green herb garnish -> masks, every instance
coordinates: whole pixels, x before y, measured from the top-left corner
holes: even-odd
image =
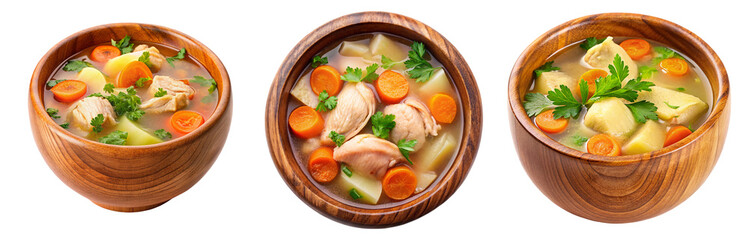
[[[637,122],[642,123],[646,122],[646,119],[658,120],[658,115],[654,112],[658,109],[653,103],[646,101],[641,101],[629,104],[625,104],[630,110],[633,116]]]
[[[98,133],[102,131],[103,130],[103,126],[104,118],[103,114],[99,114],[93,118],[92,119],[90,123],[91,126],[93,126],[93,131]]]
[[[662,60],[670,58],[679,58],[685,60],[681,55],[671,49],[664,47],[662,47],[658,46],[653,48],[653,51],[657,54],[655,55],[657,56],[652,59],[652,63],[655,65],[659,64]]]
[[[361,198],[362,198],[362,197],[355,188],[351,188],[349,192],[349,195],[354,199],[352,200],[357,200]]]
[[[68,129],[69,127],[69,123],[65,123],[58,125],[64,129]]]
[[[687,90],[685,88],[681,87],[680,87],[676,89],[676,90],[680,92],[684,92]]]
[[[396,64],[401,62],[395,62],[391,59],[383,55],[381,55],[381,61],[383,70],[384,69],[389,69],[395,65]]]
[[[344,174],[349,177],[352,177],[353,173],[347,166],[348,165],[342,164],[341,165],[341,169]]]
[[[644,65],[646,66],[640,66],[639,69],[639,77],[642,79],[648,79],[652,77],[654,73],[658,72],[657,68],[648,66]]]
[[[410,155],[409,157],[410,152],[414,151],[414,148],[417,142],[417,140],[410,140],[402,139],[398,141],[397,145],[401,153],[406,159],[409,163],[411,165],[413,165],[413,163],[410,159]]]
[[[79,72],[84,68],[89,67],[93,67],[93,65],[83,60],[71,60],[67,62],[67,63],[63,68],[64,71]]]
[[[372,82],[377,79],[379,75],[375,72],[380,66],[375,63],[365,68],[366,69],[365,73],[361,68],[355,68],[347,67],[345,75],[341,75],[341,80],[352,82],[359,82],[363,81],[368,82]]]
[[[166,91],[162,88],[158,88],[158,90],[154,95],[154,97],[162,97],[166,95],[167,95],[168,92]]]
[[[396,116],[392,114],[384,115],[380,110],[371,116],[372,130],[374,135],[380,138],[387,139],[389,136],[390,131],[394,128],[396,124],[394,120]]]
[[[669,107],[673,109],[677,109],[681,106],[677,106],[671,105],[666,101],[663,102]]]
[[[175,66],[173,63],[174,61],[183,59],[185,56],[186,50],[185,48],[181,48],[177,53],[175,56],[166,58],[166,60],[172,67],[176,67]]]
[[[163,140],[171,139],[172,138],[172,134],[171,133],[166,131],[163,129],[159,129],[155,131],[154,130],[154,134],[158,137]]]
[[[115,130],[109,134],[99,139],[99,142],[107,144],[116,145],[124,145],[126,142],[127,137],[128,139],[128,133],[119,130]]]
[[[144,77],[146,78],[140,78],[136,81],[135,86],[138,87],[144,87],[146,82],[153,80],[149,77]]]
[[[428,61],[423,58],[426,52],[424,43],[418,42],[412,42],[411,49],[408,53],[408,59],[404,62],[407,69],[411,69],[407,71],[410,78],[414,79],[418,82],[425,82],[429,80],[434,71],[438,70],[440,68],[434,68]]]
[[[586,50],[588,50],[598,44],[602,43],[605,39],[605,38],[598,39],[593,37],[586,38],[584,42],[580,44],[580,47]]]
[[[538,93],[529,93],[525,95],[525,102],[524,100],[523,105],[529,117],[534,117],[553,106],[553,102],[548,99],[545,95]]]
[[[336,131],[331,131],[328,136],[338,147],[342,145],[343,144],[345,140],[345,136],[337,133]]]
[[[217,82],[213,79],[207,79],[201,76],[194,76],[193,79],[190,79],[190,82],[193,82],[198,84],[204,87],[209,86],[208,90],[209,94],[211,94],[216,90],[217,86]]]
[[[310,67],[315,68],[317,67],[328,63],[328,58],[326,57],[314,56],[314,57],[311,64],[310,63]]]
[[[116,41],[113,39],[111,39],[111,44],[121,50],[121,54],[126,54],[132,52],[133,48],[133,44],[129,42],[131,38],[128,34],[125,37],[118,41]]]
[[[329,96],[329,95],[326,90],[324,90],[319,94],[318,98],[319,102],[316,108],[315,109],[316,111],[321,112],[328,111],[334,109],[337,105],[337,97],[335,96]]]
[[[55,119],[59,119],[61,117],[58,114],[59,110],[55,108],[46,108],[46,111],[49,116]]]
[[[534,71],[536,78],[538,78],[540,77],[542,73],[557,70],[561,70],[559,69],[561,68],[552,66],[552,65],[554,61],[551,61],[547,62],[536,69]]]
[[[589,140],[587,137],[579,136],[580,135],[575,135],[571,137],[573,142],[576,146],[581,146]]]
[[[136,95],[137,93],[133,86],[129,86],[125,92],[121,92],[104,97],[106,99],[111,103],[115,112],[119,116],[127,116],[129,120],[135,121],[139,120],[145,113],[145,111],[140,110],[139,106],[141,103],[141,99]]]
[[[150,53],[147,51],[143,51],[142,55],[138,58],[138,61],[142,62],[147,66],[150,68],[151,66],[152,68],[152,64],[150,60]]]
[[[103,86],[103,91],[107,93],[112,94],[114,92],[114,88],[115,88],[113,84],[109,83],[106,83],[104,87]]]
[[[66,81],[66,79],[61,79],[57,80],[51,80],[46,83],[47,86],[49,87],[53,87],[55,86],[61,82]]]

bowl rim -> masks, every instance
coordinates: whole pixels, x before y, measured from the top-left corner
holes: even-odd
[[[103,24],[87,28],[74,33],[61,40],[51,48],[47,52],[39,61],[32,74],[29,91],[29,102],[33,107],[37,115],[43,115],[42,120],[45,125],[54,125],[50,129],[54,134],[70,142],[83,143],[105,148],[125,150],[134,150],[139,151],[155,149],[170,149],[174,145],[181,145],[193,141],[215,125],[224,115],[230,104],[231,86],[229,75],[224,65],[215,53],[199,41],[184,33],[174,29],[158,25],[144,23],[124,22],[122,23],[113,23]],[[106,144],[95,141],[76,135],[61,127],[46,113],[46,109],[42,100],[42,95],[38,94],[39,84],[46,84],[46,79],[40,79],[41,69],[44,65],[53,64],[50,60],[54,54],[68,42],[70,42],[83,35],[98,31],[106,30],[110,28],[133,28],[131,27],[154,29],[176,37],[185,39],[186,41],[194,43],[209,59],[215,63],[219,75],[215,76],[211,75],[212,79],[220,78],[221,86],[219,90],[219,97],[217,105],[212,115],[199,127],[195,130],[183,136],[156,144],[131,146],[132,145],[116,145]],[[194,59],[197,63],[204,64],[198,60]],[[53,63],[57,65],[62,63]],[[170,47],[174,46],[166,45]]]
[[[318,213],[338,222],[358,227],[390,227],[410,222],[428,213],[446,201],[459,187],[466,177],[476,157],[482,131],[482,110],[480,94],[474,77],[466,61],[453,45],[440,34],[425,24],[409,17],[389,12],[371,11],[348,14],[334,19],[320,26],[301,39],[283,61],[274,79],[269,92],[266,108],[266,136],[271,156],[278,172],[295,195]],[[440,61],[445,67],[450,66],[456,69],[459,64],[463,71],[447,72],[456,84],[472,94],[459,97],[469,104],[463,107],[464,126],[460,145],[451,166],[447,169],[419,196],[402,202],[393,206],[383,205],[371,205],[384,207],[360,208],[330,196],[314,185],[302,171],[293,153],[286,155],[285,147],[290,145],[290,140],[281,138],[275,143],[271,137],[276,134],[283,135],[282,128],[289,128],[281,123],[280,119],[286,117],[286,110],[279,111],[283,102],[287,103],[290,96],[283,96],[283,90],[287,84],[293,85],[298,79],[290,74],[297,68],[304,68],[309,64],[301,63],[300,59],[314,48],[320,41],[333,34],[352,28],[361,27],[367,24],[382,24],[398,28],[428,40],[438,39],[444,45],[443,49],[430,46],[428,42],[423,42],[433,54],[437,50],[447,56],[452,56],[456,61]],[[409,214],[403,219],[382,220],[382,216],[394,215],[407,210],[422,211]],[[347,32],[341,35],[350,36],[368,32],[385,32],[408,39],[412,39],[390,31],[366,30],[354,33]],[[365,219],[355,217],[348,219],[338,216],[340,212],[354,216],[363,216]],[[371,217],[381,219],[376,223],[362,222]],[[285,173],[283,163],[293,168]],[[271,116],[276,116],[276,122],[270,122]],[[437,200],[430,199],[435,196],[440,196]],[[284,67],[289,68],[284,73]],[[457,79],[463,79],[458,84]],[[278,99],[271,99],[276,95]],[[277,150],[273,145],[278,145]]]
[[[584,25],[591,19],[613,19],[629,21],[643,20],[647,22],[660,22],[675,30],[684,40],[695,44],[700,52],[704,52],[708,57],[709,66],[698,66],[702,68],[708,67],[717,70],[725,69],[721,60],[710,46],[694,33],[683,27],[667,20],[647,15],[632,13],[600,13],[576,18],[563,23],[547,31],[534,40],[521,54],[512,69],[508,84],[508,93],[509,107],[516,121],[537,140],[555,151],[575,159],[602,164],[612,164],[616,165],[634,163],[663,157],[675,152],[689,145],[714,127],[728,105],[727,101],[721,101],[729,98],[729,81],[726,71],[715,71],[718,79],[707,79],[718,87],[713,89],[716,97],[707,120],[691,134],[682,140],[656,151],[639,154],[610,157],[591,154],[568,147],[552,139],[539,129],[528,116],[522,105],[521,97],[516,89],[519,89],[519,77],[523,66],[536,47],[540,45],[548,38]],[[557,51],[568,46],[568,45],[556,50]]]

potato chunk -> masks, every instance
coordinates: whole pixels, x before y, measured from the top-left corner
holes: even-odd
[[[436,173],[432,171],[427,171],[429,172],[421,172],[417,173],[417,186],[415,192],[416,193],[418,193],[424,190],[437,178],[437,174]]]
[[[445,160],[446,160],[450,157],[457,145],[457,141],[453,135],[449,133],[443,133],[431,141],[428,145],[424,146],[418,154],[416,160],[414,160],[414,165],[418,170],[431,171],[435,171],[438,167],[443,165]]]
[[[396,42],[386,36],[382,34],[377,34],[371,39],[369,47],[372,55],[383,55],[392,60],[396,62],[406,60],[407,56],[408,49],[405,49]]]
[[[664,144],[666,132],[664,127],[659,122],[651,120],[649,120],[644,124],[633,134],[622,148],[622,153],[628,155],[645,153],[661,149]]]
[[[86,83],[88,87],[88,93],[102,92],[104,87],[106,84],[106,78],[100,71],[95,68],[91,67],[86,67],[81,70],[77,75],[77,79]]]
[[[596,131],[611,135],[619,138],[623,138],[634,130],[637,124],[631,112],[621,99],[612,97],[603,99],[596,102],[589,108],[584,120],[584,124],[588,127]]]
[[[559,88],[560,84],[569,87],[575,97],[577,97],[578,87],[577,81],[575,79],[563,72],[557,71],[551,71],[542,73],[535,82],[535,86],[533,92],[544,94],[548,94],[548,92],[554,89]]]
[[[638,101],[645,100],[654,103],[657,108],[656,114],[657,114],[659,118],[671,124],[686,124],[697,118],[707,110],[708,105],[699,98],[689,94],[676,91],[665,88],[656,86],[651,87],[652,91],[643,91],[639,93]]]
[[[318,96],[314,94],[311,88],[309,79],[308,75],[298,81],[294,87],[291,91],[291,95],[304,104],[315,109],[319,101],[318,100]]]
[[[337,183],[335,185],[341,186],[341,189],[346,192],[343,194],[349,194],[351,189],[355,189],[360,194],[362,198],[358,199],[358,201],[371,204],[375,204],[378,202],[382,192],[382,186],[381,181],[368,177],[363,174],[354,171],[350,177],[345,174],[345,173],[341,170],[336,178]]]
[[[351,57],[367,57],[365,58],[371,57],[371,54],[369,50],[369,47],[363,44],[355,42],[349,41],[343,41],[339,50],[340,55]]]
[[[119,122],[114,130],[118,130],[129,133],[128,134],[125,145],[147,145],[159,143],[163,142],[162,140],[150,133],[141,128],[137,123],[130,121],[127,117],[123,116],[124,117],[120,117]]]
[[[444,92],[449,92],[451,88],[451,84],[447,75],[443,68],[440,68],[434,72],[431,76],[429,80],[421,84],[415,84],[419,85],[418,90],[419,94],[425,98],[429,98],[437,93]]]

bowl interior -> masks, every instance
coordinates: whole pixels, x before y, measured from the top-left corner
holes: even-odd
[[[509,84],[509,100],[514,115],[521,122],[525,129],[542,142],[562,153],[579,158],[605,162],[614,161],[634,161],[641,159],[641,155],[662,155],[679,148],[697,138],[708,128],[712,127],[717,117],[721,115],[721,109],[725,107],[725,102],[718,100],[726,96],[728,89],[728,79],[721,61],[714,51],[700,38],[683,27],[668,21],[654,17],[644,15],[623,13],[608,13],[583,17],[562,24],[552,29],[537,39],[525,50],[517,61],[513,69]],[[522,106],[522,99],[529,89],[533,79],[533,70],[545,63],[554,54],[569,45],[580,42],[589,37],[603,38],[608,36],[616,36],[637,37],[655,40],[683,53],[696,62],[706,75],[713,90],[713,99],[714,105],[710,114],[705,123],[685,140],[651,153],[613,157],[607,157],[588,154],[567,147],[553,140],[538,129],[527,115]]]

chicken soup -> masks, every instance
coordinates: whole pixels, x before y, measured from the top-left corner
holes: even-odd
[[[689,58],[663,44],[647,39],[608,37],[603,39],[589,38],[581,43],[569,46],[550,58],[552,60],[535,70],[535,79],[529,93],[525,95],[523,104],[526,111],[540,129],[553,139],[569,147],[593,154],[611,156],[639,154],[659,150],[683,139],[704,123],[712,104],[712,88],[702,70]]]
[[[138,42],[127,37],[117,40],[113,39],[111,43],[90,47],[71,57],[59,67],[46,84],[44,95],[44,102],[48,115],[62,127],[74,134],[92,140],[108,144],[123,145],[145,145],[158,143],[180,137],[196,129],[210,117],[216,107],[218,99],[217,84],[210,76],[206,69],[188,56],[185,49],[176,50],[170,47],[154,43]]]
[[[292,99],[287,110],[289,129],[292,148],[299,165],[305,169],[308,176],[320,189],[337,198],[364,204],[383,204],[401,201],[417,195],[427,189],[449,168],[459,147],[463,126],[462,109],[460,98],[452,81],[441,64],[430,56],[423,43],[410,41],[401,37],[380,33],[372,33],[353,36],[331,46],[319,53],[302,73],[291,91]]]

